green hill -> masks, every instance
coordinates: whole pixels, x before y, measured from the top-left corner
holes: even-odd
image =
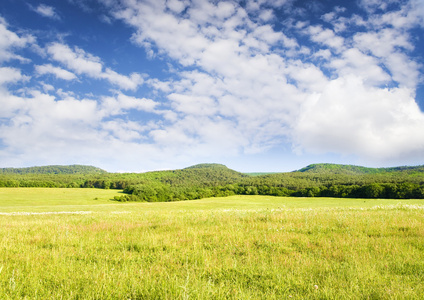
[[[185,169],[220,169],[228,169],[225,165],[216,163],[201,163],[203,164],[198,164],[184,168]]]
[[[409,174],[418,172],[420,173],[424,172],[424,166],[405,166],[385,168],[370,168],[361,166],[349,165],[323,163],[321,164],[312,164],[295,172],[309,173],[324,174],[339,174],[354,175],[373,174],[394,173],[398,172],[405,173]]]
[[[143,173],[138,175],[137,178],[144,184],[147,182],[154,182],[162,184],[166,184],[175,187],[179,186],[190,187],[207,187],[224,185],[238,182],[243,178],[248,176],[228,168],[224,165],[218,164],[198,164],[187,168],[168,171],[158,171]]]
[[[241,179],[248,176],[244,174],[228,168],[224,165],[220,164],[199,164],[187,168],[175,171],[175,173],[184,178],[188,182],[195,182],[202,183],[202,185],[220,185],[232,183],[237,182]]]
[[[234,188],[242,179],[249,176],[230,169],[223,165],[219,164],[199,164],[187,168],[170,171],[161,171],[144,173],[139,175],[138,179],[139,183],[130,185],[124,189],[124,192],[130,194],[115,198],[119,201],[148,201],[152,202],[161,201],[172,201],[196,199],[211,197],[234,195]]]
[[[106,174],[106,171],[96,167],[91,166],[79,165],[68,165],[70,166],[62,165],[51,165],[49,166],[39,166],[23,168],[0,168],[0,174]]]
[[[101,169],[89,166],[76,165],[68,166],[53,166],[22,168],[8,168],[0,169],[0,187],[61,187],[84,188],[123,189],[126,194],[119,197],[118,201],[172,201],[198,199],[202,198],[233,195],[261,195],[315,197],[388,198],[417,198],[424,199],[424,166],[383,168],[370,168],[350,165],[330,164],[313,164],[294,172],[244,174],[228,168],[221,164],[198,164],[183,169],[137,173],[109,173]]]

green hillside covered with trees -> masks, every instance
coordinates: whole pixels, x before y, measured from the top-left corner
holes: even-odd
[[[350,165],[334,164],[325,163],[323,164],[312,164],[308,166],[297,171],[298,172],[308,173],[331,174],[343,174],[356,175],[371,174],[394,173],[399,172],[411,174],[424,172],[424,166],[406,166],[386,168],[370,168],[359,166]]]
[[[24,168],[0,168],[0,174],[103,174],[107,173],[106,171],[96,167],[91,166],[79,165],[72,165],[68,166],[58,165],[52,165],[48,166],[40,166]]]
[[[50,166],[19,169],[0,169],[0,187],[42,187],[124,189],[125,195],[115,199],[121,201],[174,201],[233,195],[260,195],[314,197],[369,198],[385,198],[402,199],[413,198],[424,199],[424,166],[384,168],[369,168],[357,166],[330,164],[314,164],[293,172],[248,175],[232,170],[221,164],[200,164],[183,169],[137,173],[110,173],[94,167],[77,165],[71,166]]]

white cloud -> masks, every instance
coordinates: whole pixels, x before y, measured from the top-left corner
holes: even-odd
[[[329,60],[331,58],[332,54],[330,50],[326,49],[321,49],[319,50],[315,53],[312,55],[317,58],[321,58],[327,60]]]
[[[145,3],[139,3],[137,9],[147,13],[142,19],[135,15],[129,16],[122,16],[133,25],[140,28],[133,36],[133,41],[144,46],[146,42],[154,41],[157,46],[168,55],[173,58],[177,59],[184,65],[188,65],[193,64],[199,55],[206,47],[208,43],[207,39],[198,34],[197,29],[194,25],[188,21],[179,21],[174,16],[153,10],[151,7],[145,8]],[[136,11],[131,12],[136,14]]]
[[[180,13],[187,7],[187,3],[186,1],[172,0],[167,0],[166,6],[172,11],[176,13]]]
[[[321,17],[324,21],[329,22],[333,21],[336,17],[336,12],[333,11],[325,14]]]
[[[226,120],[222,118],[211,118],[204,116],[198,116],[190,115],[180,119],[171,126],[151,131],[150,135],[161,150],[173,153],[173,156],[180,156],[184,159],[190,160],[195,157],[200,159],[212,156],[233,156],[240,152],[240,145],[248,144],[248,142],[238,129],[237,125],[234,121]]]
[[[29,79],[29,77],[22,75],[20,70],[15,68],[7,67],[0,67],[0,86],[7,83],[14,83],[20,81]]]
[[[4,118],[8,120],[12,117],[15,116],[17,110],[18,110],[22,107],[23,103],[23,99],[19,97],[10,94],[5,88],[0,86],[0,104],[2,109],[0,111],[0,118]],[[1,127],[1,122],[0,125]]]
[[[44,92],[54,91],[55,89],[53,85],[47,84],[43,82],[40,82],[40,83],[42,87]]]
[[[304,47],[299,40],[288,38],[268,25],[261,24],[249,17],[253,13],[272,6],[270,1],[246,1],[246,11],[232,2],[221,1],[219,6],[209,1],[198,0],[187,7],[187,14],[175,16],[184,8],[172,9],[170,14],[159,2],[127,3],[124,9],[116,8],[114,15],[133,27],[136,32],[132,40],[142,47],[146,47],[146,43],[161,55],[165,54],[179,62],[181,66],[196,67],[196,71],[179,73],[181,79],[170,82],[155,81],[156,86],[162,86],[161,91],[167,93],[171,106],[179,114],[178,121],[172,127],[155,130],[152,135],[157,142],[166,140],[180,144],[206,143],[202,138],[213,124],[222,124],[224,119],[240,137],[232,147],[238,151],[259,151],[293,137],[295,144],[306,151],[318,150],[373,157],[386,146],[392,150],[383,152],[382,157],[392,157],[407,150],[408,146],[403,147],[393,139],[385,136],[393,133],[400,138],[399,132],[417,132],[422,115],[413,98],[413,90],[419,79],[419,64],[413,62],[402,52],[412,50],[409,35],[398,31],[382,28],[380,24],[403,24],[394,20],[397,14],[378,20],[374,18],[364,19],[356,15],[339,17],[348,11],[341,6],[322,18],[335,26],[335,31],[320,25],[304,23],[297,29],[308,37],[318,48],[313,55],[319,61],[316,65],[302,61],[300,54],[310,55],[311,47]],[[345,32],[350,25],[369,27],[369,32],[360,33],[352,38],[335,32]],[[286,56],[272,49],[276,44],[290,48]],[[388,90],[380,87],[397,82],[401,88]],[[410,118],[404,113],[398,111],[401,106],[415,116]],[[193,115],[203,120],[201,127],[193,121]],[[412,148],[418,151],[422,145],[417,141]],[[368,3],[369,10],[377,4]],[[408,66],[403,71],[400,66]],[[223,116],[222,121],[215,116]],[[369,145],[361,148],[362,143]]]
[[[28,60],[17,54],[15,52],[16,49],[24,48],[27,45],[35,42],[35,38],[33,36],[29,35],[18,36],[17,34],[7,29],[7,24],[5,20],[0,17],[0,62],[8,61],[12,59],[16,59],[25,62],[29,61]]]
[[[370,22],[373,26],[378,26],[383,27],[388,25],[394,28],[403,28],[409,29],[417,26],[424,27],[424,3],[420,0],[413,0],[400,2],[396,0],[385,1],[383,0],[365,0],[360,2],[362,2],[363,6],[371,15]],[[387,11],[388,7],[394,4],[399,6],[400,9],[391,11]],[[374,13],[380,9],[385,12],[381,14]]]
[[[126,76],[118,73],[108,68],[106,68],[106,69],[100,76],[101,78],[106,79],[111,83],[114,84],[118,85],[120,87],[125,90],[136,90],[139,85],[143,84],[144,81],[141,75],[137,73],[133,73],[129,76]]]
[[[278,8],[291,3],[293,1],[287,0],[249,0],[247,1],[246,2],[246,6],[249,11],[257,12],[257,11],[266,7]]]
[[[147,132],[160,127],[155,122],[143,120],[133,121],[119,115],[134,109],[155,113],[156,103],[148,99],[139,99],[121,94],[117,94],[115,98],[108,97],[99,102],[92,99],[77,99],[68,93],[62,93],[63,97],[59,98],[34,90],[29,97],[21,97],[12,95],[4,89],[0,88],[0,118],[7,118],[8,122],[0,122],[0,138],[3,146],[0,152],[0,164],[7,165],[13,162],[17,164],[54,164],[79,163],[92,164],[115,170],[117,166],[112,164],[118,160],[121,167],[127,170],[139,171],[143,168],[153,168],[153,162],[160,163],[162,154],[146,140],[149,136]],[[141,166],[136,163],[140,157],[149,157],[149,161]]]
[[[268,22],[275,18],[275,16],[273,10],[269,9],[265,9],[260,12],[259,17],[262,21],[267,22]]]
[[[200,25],[204,26],[208,24],[212,24],[214,26],[221,26],[223,22],[235,14],[236,11],[233,3],[226,1],[220,1],[216,3],[212,3],[208,1],[193,1],[188,12],[190,16],[190,20]]]
[[[118,120],[109,121],[102,124],[102,128],[112,133],[113,136],[121,141],[125,142],[129,142],[135,140],[141,139],[142,137],[141,133],[151,128],[147,127],[146,128],[135,122],[131,121],[126,121],[118,119]]]
[[[307,34],[309,34],[312,41],[319,43],[323,45],[331,47],[331,48],[337,52],[341,52],[343,50],[344,46],[344,40],[342,37],[338,36],[330,29],[325,29],[321,27],[323,26],[317,25],[315,26],[309,26],[304,32]]]
[[[380,62],[374,57],[366,55],[357,49],[355,48],[346,50],[339,58],[335,58],[329,62],[329,66],[335,69],[338,75],[341,77],[349,76],[350,74],[354,74],[362,78],[364,82],[368,85],[373,86],[385,84],[389,84],[391,81],[390,75],[385,72],[380,65]]]
[[[84,50],[77,47],[71,49],[68,45],[56,42],[49,45],[47,51],[51,56],[53,60],[55,60],[61,63],[78,74],[82,75],[83,74],[96,79],[105,79],[125,90],[135,90],[145,81],[139,73],[133,73],[129,76],[122,75],[108,68],[103,71],[103,64],[100,58],[84,51]],[[59,70],[55,70],[55,72],[59,72]],[[62,76],[64,72],[60,72]]]
[[[40,76],[43,75],[48,74],[52,74],[56,76],[57,78],[65,80],[73,80],[77,78],[75,74],[73,73],[58,67],[56,67],[50,64],[47,64],[43,65],[36,65],[35,68],[36,73]]]
[[[311,95],[310,99],[305,103],[294,131],[294,138],[299,149],[320,153],[335,152],[347,155],[354,154],[375,161],[383,161],[404,156],[417,151],[424,155],[424,139],[420,138],[424,129],[424,116],[418,107],[412,96],[411,90],[405,88],[383,89],[366,86],[360,77],[352,76],[347,76],[331,81],[320,94]]]
[[[298,87],[302,90],[312,93],[321,91],[327,82],[327,78],[319,68],[312,64],[307,64],[303,63],[299,60],[297,60],[288,65],[286,70],[287,74],[290,78],[294,79]]]
[[[252,33],[252,35],[255,39],[266,42],[268,46],[277,44],[278,42],[283,40],[284,36],[281,32],[275,32],[270,25],[264,25],[262,26],[258,26]]]
[[[60,18],[56,11],[54,7],[43,4],[39,4],[36,8],[33,8],[33,10],[43,17],[51,18],[52,19],[59,20]]]
[[[374,55],[380,57],[388,57],[399,49],[412,50],[414,48],[409,39],[409,35],[390,28],[380,30],[376,31],[371,31],[364,33],[358,33],[354,35],[353,39],[356,46],[363,50],[371,52]]]
[[[390,28],[386,28],[375,32],[359,33],[353,37],[354,44],[364,52],[368,52],[381,59],[381,62],[391,73],[393,80],[406,87],[415,88],[418,84],[420,80],[420,71],[422,65],[410,59],[406,53],[413,50],[414,46],[411,44],[409,35],[405,32]]]
[[[92,55],[77,47],[73,50],[68,46],[64,44],[58,43],[53,43],[48,46],[47,51],[52,57],[52,59],[62,63],[68,68],[74,71],[78,74],[86,74],[95,78],[100,77],[102,72],[102,64],[100,58]]]
[[[214,115],[217,111],[217,106],[214,100],[209,97],[199,96],[194,96],[178,94],[173,93],[167,97],[173,102],[173,106],[177,112],[181,112],[192,115]]]
[[[394,53],[385,59],[386,65],[392,73],[393,80],[399,83],[401,87],[406,87],[414,89],[418,86],[419,82],[422,81],[420,70],[423,66],[423,65],[409,59],[409,57],[402,53]]]
[[[358,15],[354,15],[350,17],[339,16],[345,12],[346,12],[346,8],[337,6],[332,11],[321,16],[321,19],[328,23],[332,25],[336,33],[342,32],[348,29],[350,25],[354,24],[358,26],[364,25],[365,24],[361,23],[362,20]]]
[[[103,116],[110,116],[123,114],[127,111],[133,109],[141,111],[150,112],[155,112],[155,108],[159,104],[150,99],[131,97],[120,93],[113,97],[103,97],[102,101],[101,110]]]
[[[34,90],[32,98],[22,98],[9,95],[8,99],[12,96],[17,104],[9,108],[10,123],[1,125],[2,133],[0,137],[6,145],[18,152],[22,152],[20,148],[24,149],[23,145],[32,145],[31,151],[38,152],[46,147],[54,147],[60,145],[67,146],[65,145],[79,144],[90,139],[97,139],[93,126],[100,119],[96,111],[97,106],[96,101],[88,100],[78,100],[70,98],[58,101],[52,96],[35,91]],[[7,103],[7,99],[2,101],[2,106]]]
[[[37,75],[52,74],[63,80],[104,80],[109,94],[80,97],[77,91],[57,89],[43,82],[15,93],[8,91],[9,84],[28,79],[17,67],[0,67],[0,95],[1,115],[8,120],[0,124],[0,137],[4,147],[29,158],[50,162],[66,152],[69,159],[85,157],[92,165],[98,160],[125,163],[127,168],[144,156],[152,168],[170,167],[172,162],[198,160],[203,158],[236,156],[241,153],[261,153],[291,142],[298,152],[331,153],[358,156],[375,160],[388,160],[402,156],[424,154],[424,140],[420,137],[423,130],[424,118],[413,97],[422,75],[422,64],[409,56],[415,49],[410,29],[420,25],[422,5],[415,0],[403,3],[397,10],[387,12],[383,1],[375,0],[362,1],[364,9],[378,13],[366,16],[348,15],[349,11],[340,7],[321,17],[327,24],[318,25],[312,21],[302,22],[280,23],[281,31],[270,25],[277,17],[272,8],[286,6],[291,9],[291,1],[251,0],[242,5],[234,1],[176,0],[116,1],[103,0],[111,16],[131,26],[133,33],[131,41],[136,45],[144,48],[150,57],[168,63],[169,77],[150,78],[139,73],[121,74],[106,66],[102,59],[81,48],[60,42],[47,44],[45,61],[34,67]],[[0,60],[25,59],[16,54],[18,50],[34,43],[34,38],[16,34],[8,30],[5,22],[0,20]],[[110,85],[135,92],[130,96],[110,89]],[[359,33],[352,33],[357,25],[363,30]],[[137,90],[144,83],[147,90]],[[4,150],[0,150],[0,157],[6,157]]]

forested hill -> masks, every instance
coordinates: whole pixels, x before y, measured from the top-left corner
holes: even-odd
[[[356,175],[373,174],[396,173],[410,174],[417,173],[424,173],[424,166],[405,166],[385,168],[370,168],[361,166],[349,165],[324,163],[320,164],[312,164],[295,172],[309,173],[322,174],[337,174]]]
[[[107,173],[106,171],[96,167],[83,165],[71,165],[67,166],[61,165],[51,165],[49,166],[39,166],[23,168],[0,168],[0,174],[103,174]]]
[[[217,164],[199,164],[183,169],[167,171],[148,172],[140,175],[137,179],[133,178],[134,184],[126,184],[124,192],[128,194],[117,198],[118,201],[147,201],[151,202],[160,201],[172,201],[198,199],[210,197],[234,195],[235,190],[239,183],[249,176],[230,169],[223,165]]]
[[[215,186],[223,186],[229,184],[239,183],[244,178],[249,177],[249,176],[228,168],[224,165],[218,164],[199,164],[187,168],[168,171],[156,171],[139,174],[140,178],[144,178],[142,183],[145,184],[149,182],[170,185],[176,187],[194,187],[199,188]]]
[[[204,163],[195,165],[185,168],[186,169],[208,169],[215,170],[219,169],[223,170],[227,170],[234,171],[230,169],[229,168],[222,164],[214,163]]]
[[[231,183],[237,182],[248,175],[238,172],[234,170],[230,169],[224,165],[220,164],[199,164],[180,170],[173,171],[180,176],[187,177],[188,180],[195,180],[209,185],[210,183],[214,182],[218,184]]]
[[[198,199],[209,197],[236,195],[262,195],[312,197],[391,198],[403,199],[410,198],[424,199],[424,166],[410,167],[378,168],[370,168],[348,165],[326,164],[314,164],[294,172],[259,174],[250,175],[238,172],[220,164],[199,164],[184,169],[138,173],[110,173],[95,167],[77,165],[69,166],[51,166],[16,169],[10,168],[0,169],[0,187],[47,187],[121,189],[127,193],[115,200],[122,201],[172,201]]]

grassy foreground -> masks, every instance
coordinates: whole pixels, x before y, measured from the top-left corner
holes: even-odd
[[[109,200],[107,195],[75,196],[75,204],[70,197],[66,202],[37,199],[40,189],[23,189],[28,193],[34,193],[33,203],[22,203],[14,208],[7,191],[0,191],[0,298],[7,299],[276,299],[424,299],[424,202],[417,200],[396,201],[392,200],[337,199],[319,198],[291,198],[239,196],[170,203],[117,203]]]

